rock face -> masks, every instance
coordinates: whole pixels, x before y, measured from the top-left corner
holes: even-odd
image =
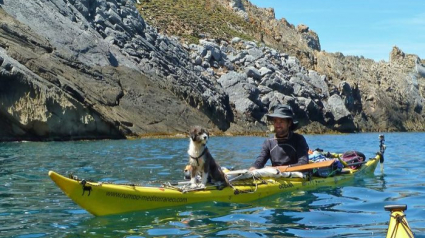
[[[324,132],[332,130],[344,132],[367,131],[402,131],[423,130],[425,125],[424,102],[424,85],[425,69],[424,62],[416,56],[407,54],[395,47],[391,53],[389,62],[379,62],[357,57],[321,52],[318,35],[302,24],[296,28],[284,20],[276,20],[272,9],[260,9],[245,1],[218,1],[235,11],[236,15],[248,21],[254,19],[264,25],[264,32],[257,36],[263,43],[244,40],[236,37],[230,40],[204,39],[197,44],[183,44],[175,37],[159,34],[154,27],[148,25],[138,12],[133,1],[119,0],[52,0],[46,1],[0,0],[0,140],[54,140],[120,138],[131,136],[185,133],[191,125],[199,124],[217,132],[240,133],[265,131],[265,114],[278,103],[286,103],[293,107],[305,132]]]
[[[3,122],[0,136],[5,140],[79,139],[96,138],[123,138],[128,135],[149,135],[185,132],[191,125],[196,124],[223,131],[229,127],[232,116],[227,95],[215,89],[214,85],[201,75],[196,75],[186,51],[176,40],[159,35],[153,29],[146,25],[131,2],[123,1],[70,1],[66,4],[61,1],[3,1],[0,10],[1,25],[0,30],[0,81],[2,88],[0,114]]]
[[[338,87],[338,90],[344,99],[347,110],[352,114],[354,125],[361,131],[423,131],[425,127],[425,114],[423,110],[424,100],[425,78],[421,75],[420,71],[423,66],[420,59],[415,55],[409,55],[404,53],[395,46],[390,54],[390,62],[375,62],[366,59],[355,57],[345,57],[339,54],[330,54],[322,52],[317,54],[317,71],[327,75],[330,83]]]

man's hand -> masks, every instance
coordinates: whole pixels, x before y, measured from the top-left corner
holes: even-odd
[[[255,167],[251,167],[250,166],[249,171],[252,171],[256,169]]]

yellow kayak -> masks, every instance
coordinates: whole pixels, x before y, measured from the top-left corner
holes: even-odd
[[[150,187],[131,185],[112,184],[79,180],[72,176],[69,178],[49,170],[49,177],[62,189],[64,193],[80,206],[95,216],[99,216],[154,209],[177,206],[210,201],[236,203],[246,203],[275,194],[300,190],[306,190],[329,186],[337,186],[358,177],[373,173],[382,156],[379,154],[374,158],[370,159],[358,169],[344,169],[343,173],[332,177],[286,178],[264,178],[259,180],[247,179],[233,183],[233,186],[220,189],[214,186],[210,186],[201,190],[183,192],[170,186],[160,187]]]
[[[408,223],[405,215],[404,212],[407,208],[407,205],[389,205],[385,206],[385,211],[391,211],[389,224],[386,238],[413,238],[414,236]]]

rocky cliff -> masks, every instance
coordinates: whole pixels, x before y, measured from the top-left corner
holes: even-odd
[[[205,26],[212,17],[186,21],[181,16],[178,24],[168,24],[162,20],[168,11],[159,8],[160,14],[153,14],[159,9],[150,1],[136,2],[128,0],[52,0],[46,1],[0,0],[0,140],[53,140],[118,138],[183,133],[193,124],[205,126],[218,133],[248,133],[265,131],[265,115],[276,103],[287,103],[293,106],[305,132],[404,131],[423,130],[425,124],[424,101],[425,68],[422,60],[415,55],[405,54],[395,46],[388,62],[377,62],[359,57],[344,56],[339,53],[328,53],[321,51],[318,35],[305,26],[295,27],[283,19],[276,20],[272,9],[260,9],[245,1],[216,0],[202,3],[192,2],[194,10],[201,6],[206,16],[231,16],[224,28],[200,29],[192,24],[202,21]],[[168,1],[169,9],[175,9],[188,1]],[[185,12],[183,16],[193,14]]]

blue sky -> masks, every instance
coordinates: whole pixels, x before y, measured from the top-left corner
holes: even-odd
[[[249,0],[255,5],[259,7],[270,7],[274,8],[277,19],[285,18],[290,23],[296,26],[299,24],[305,24],[318,34],[322,50],[333,53],[340,52],[346,55],[362,56],[377,61],[383,60],[388,61],[393,46],[397,46],[405,53],[418,55],[421,59],[425,59],[425,0],[348,0]]]

